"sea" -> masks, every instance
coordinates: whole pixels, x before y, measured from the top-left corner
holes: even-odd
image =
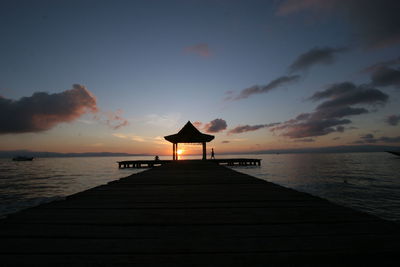
[[[375,215],[384,219],[400,222],[400,157],[387,153],[331,153],[293,154],[221,155],[216,158],[257,158],[262,159],[261,166],[230,167],[236,171],[242,172],[267,181],[323,198],[335,203]],[[117,161],[129,160],[153,159],[153,156],[133,156],[131,157],[87,157],[55,158],[36,158],[32,161],[15,162],[8,158],[0,158],[0,218],[5,218],[9,214],[44,203],[63,199],[67,196],[140,172],[146,169],[119,169]],[[186,159],[199,158],[199,156],[187,156]],[[168,155],[159,159],[171,159]]]

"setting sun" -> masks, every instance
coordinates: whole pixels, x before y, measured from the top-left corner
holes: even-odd
[[[179,155],[183,154],[184,150],[180,149],[178,149],[177,152],[178,156]]]

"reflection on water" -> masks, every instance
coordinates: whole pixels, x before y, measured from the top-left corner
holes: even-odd
[[[23,208],[58,199],[120,178],[143,170],[133,169],[118,169],[115,161],[129,160],[129,157],[84,157],[80,158],[37,158],[32,161],[24,161],[20,162],[7,159],[0,159],[0,215],[17,211]],[[143,159],[152,159],[152,157],[140,157]]]
[[[247,157],[253,157],[262,158],[262,166],[257,168],[235,167],[235,170],[246,173],[265,180],[301,191],[310,193],[343,205],[352,207],[367,212],[372,213],[383,218],[394,220],[400,220],[400,158],[386,153],[348,153],[344,154],[290,154],[268,155],[247,155]]]
[[[296,154],[264,155],[215,155],[219,158],[245,157],[262,159],[261,167],[232,167],[238,171],[243,172],[268,181],[325,198],[337,203],[375,214],[383,218],[394,220],[400,220],[400,158],[387,153],[348,153],[344,154]],[[23,208],[60,198],[139,172],[144,169],[118,169],[117,161],[141,159],[154,159],[154,156],[142,157],[98,157],[76,158],[38,158],[31,162],[15,162],[8,159],[0,159],[0,215],[17,211]],[[185,159],[201,159],[201,156],[185,156]],[[159,159],[170,159],[169,155]]]

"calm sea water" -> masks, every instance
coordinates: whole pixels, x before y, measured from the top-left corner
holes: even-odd
[[[262,158],[262,167],[233,167],[234,169],[274,183],[322,197],[336,203],[374,214],[385,219],[400,221],[400,158],[387,153],[347,153],[343,154],[290,154],[268,155],[225,155],[219,157],[241,157]],[[15,212],[24,208],[59,199],[72,194],[142,171],[135,169],[118,169],[116,162],[121,160],[152,159],[153,157],[89,157],[85,158],[38,158],[31,162],[14,162],[9,159],[0,159],[0,216]],[[170,157],[161,157],[162,160]]]

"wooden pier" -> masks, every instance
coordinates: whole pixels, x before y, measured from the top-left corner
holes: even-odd
[[[117,162],[119,166],[119,168],[151,168],[156,166],[160,166],[164,164],[169,163],[172,161],[170,160],[136,160],[132,161],[121,161]]]
[[[133,161],[121,161],[117,162],[120,169],[121,168],[150,168],[163,165],[172,162],[172,160],[135,160]],[[217,159],[207,160],[208,162],[213,163],[220,165],[235,166],[260,166],[261,164],[261,159],[238,158],[228,158],[226,159]],[[195,162],[199,160],[184,160],[186,161],[190,161]]]
[[[214,266],[398,266],[400,251],[400,229],[398,224],[386,221],[370,215],[337,205],[323,199],[276,185],[207,161],[175,161],[71,196],[63,200],[24,210],[0,221],[0,257],[2,266]]]

